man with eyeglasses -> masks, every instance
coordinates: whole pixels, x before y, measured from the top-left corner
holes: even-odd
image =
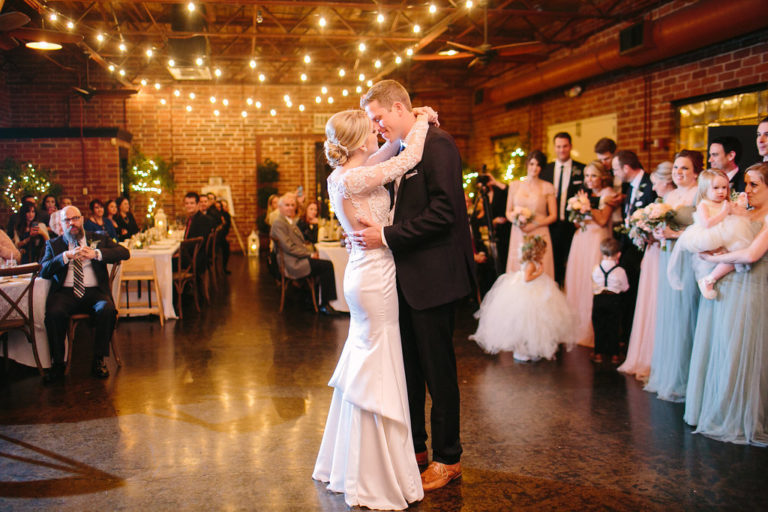
[[[73,314],[85,313],[90,315],[94,326],[94,358],[92,370],[94,377],[107,378],[109,374],[105,361],[109,354],[109,343],[116,320],[116,310],[109,285],[107,265],[131,258],[129,251],[106,236],[93,233],[86,233],[83,228],[83,218],[78,208],[68,205],[61,213],[62,235],[46,243],[40,276],[51,281],[51,287],[47,298],[45,323],[51,355],[52,368],[45,376],[45,382],[51,382],[64,377],[64,345],[70,318]]]

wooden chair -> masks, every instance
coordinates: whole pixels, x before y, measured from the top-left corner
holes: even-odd
[[[174,253],[173,257],[176,261],[173,277],[174,287],[177,293],[177,307],[179,318],[183,318],[182,309],[182,297],[184,289],[187,285],[191,285],[193,290],[196,310],[200,312],[197,284],[197,260],[199,251],[203,243],[203,237],[197,237],[181,241],[179,249]]]
[[[279,312],[282,312],[284,308],[285,296],[287,287],[292,284],[301,284],[302,282],[306,283],[309,288],[313,306],[315,313],[318,313],[318,309],[315,291],[315,279],[311,275],[298,279],[294,279],[287,276],[285,272],[284,257],[283,251],[280,248],[279,242],[275,237],[270,237],[274,244],[275,250],[275,254],[280,276],[281,297],[280,302]]]
[[[214,290],[218,290],[217,273],[216,269],[217,261],[217,254],[216,256],[217,246],[216,239],[221,226],[217,226],[214,230],[210,232],[206,241],[205,246],[207,261],[207,267],[205,270],[207,279],[207,283],[205,292],[206,300],[210,301],[208,289]]]
[[[16,299],[11,298],[0,286],[0,302],[9,307],[0,318],[0,333],[3,345],[3,354],[7,365],[8,353],[7,334],[11,331],[18,330],[23,332],[30,344],[31,343],[36,364],[41,377],[44,373],[38,353],[35,336],[34,313],[33,301],[35,280],[41,268],[41,264],[33,263],[15,267],[0,269],[0,278],[15,276],[29,278],[28,282]],[[26,297],[27,305],[27,313],[19,306]]]
[[[125,290],[126,302],[118,299],[117,310],[119,316],[126,316],[130,314],[157,314],[160,320],[161,326],[164,324],[164,314],[162,300],[162,295],[159,287],[155,265],[155,259],[152,257],[133,257],[123,262],[118,289],[122,296],[122,285],[125,284]],[[144,281],[152,282],[152,286],[147,285],[147,303],[139,306],[129,306],[128,299],[129,287],[128,283],[133,281],[139,282]],[[156,304],[152,306],[151,291],[153,287],[156,295]]]
[[[90,320],[90,314],[86,313],[80,313],[71,315],[67,332],[67,357],[65,373],[67,375],[69,374],[72,357],[75,334],[77,328],[80,322]],[[109,276],[109,287],[110,293],[112,293],[114,280],[120,271],[122,261],[112,265]],[[110,338],[110,344],[112,353],[118,368],[122,367],[122,362],[116,345],[114,339],[114,331]],[[118,323],[115,322],[115,329]],[[117,317],[117,309],[116,314]]]

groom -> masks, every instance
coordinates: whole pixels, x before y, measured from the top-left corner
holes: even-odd
[[[425,418],[426,384],[432,400],[431,422],[433,461],[422,474],[422,484],[425,491],[436,489],[461,476],[459,422],[459,391],[453,342],[454,318],[454,302],[471,293],[474,262],[461,180],[461,158],[452,136],[432,125],[426,137],[422,161],[390,186],[392,226],[373,226],[350,234],[350,241],[368,250],[387,245],[394,255],[399,305],[399,318],[413,439],[417,462],[423,467],[427,462]],[[415,122],[408,93],[402,85],[392,80],[385,80],[375,84],[361,100],[361,105],[387,141],[403,141]]]

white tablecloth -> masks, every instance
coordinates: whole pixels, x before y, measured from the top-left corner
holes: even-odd
[[[153,257],[155,260],[155,264],[160,292],[162,296],[164,315],[166,319],[174,319],[178,318],[175,313],[173,301],[173,283],[172,256],[178,249],[180,245],[178,241],[170,239],[152,246],[148,249],[131,249],[131,257]],[[142,281],[142,296],[139,298],[136,291],[138,288],[136,284],[132,282],[129,297],[130,302],[139,301],[141,304],[146,302],[147,283]],[[118,285],[119,279],[116,278],[113,287],[113,295],[117,304],[118,302]]]
[[[337,296],[337,300],[330,302],[331,306],[338,311],[349,312],[349,308],[344,297],[343,283],[344,279],[344,275],[348,259],[348,253],[346,248],[340,246],[340,242],[319,242],[316,245],[320,259],[326,259],[331,261],[334,268]]]
[[[50,355],[46,331],[44,323],[46,301],[51,284],[47,279],[38,278],[35,283],[33,301],[35,333],[36,344],[42,366],[46,368],[50,367]],[[32,348],[24,334],[19,331],[11,331],[8,336],[8,352],[9,358],[28,366],[36,366]],[[28,279],[15,279],[0,283],[4,292],[14,299],[18,298],[28,283]],[[19,305],[23,311],[27,312],[28,299],[26,294]],[[0,316],[6,312],[10,306],[6,301],[2,301],[0,308]]]

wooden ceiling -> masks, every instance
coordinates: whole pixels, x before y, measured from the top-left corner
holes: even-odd
[[[387,77],[399,79],[414,88],[478,87],[507,71],[546,59],[554,51],[564,47],[578,47],[587,37],[615,24],[635,18],[665,2],[646,0],[629,1],[617,0],[476,0],[469,9],[464,1],[439,0],[419,2],[400,1],[228,0],[194,3],[194,11],[190,11],[186,0],[55,1],[7,0],[2,12],[20,11],[32,18],[25,28],[45,28],[84,36],[80,44],[65,44],[64,52],[48,52],[54,61],[63,55],[87,53],[104,67],[115,66],[115,79],[125,85],[136,84],[142,79],[167,83],[174,81],[168,62],[172,57],[179,68],[185,57],[203,59],[200,69],[211,73],[211,80],[220,83],[260,83],[260,74],[268,84],[366,85],[358,80],[363,73],[366,81]],[[31,51],[22,46],[4,50],[5,56]],[[454,56],[438,54],[450,49],[460,52]],[[222,76],[213,75],[218,68]]]

